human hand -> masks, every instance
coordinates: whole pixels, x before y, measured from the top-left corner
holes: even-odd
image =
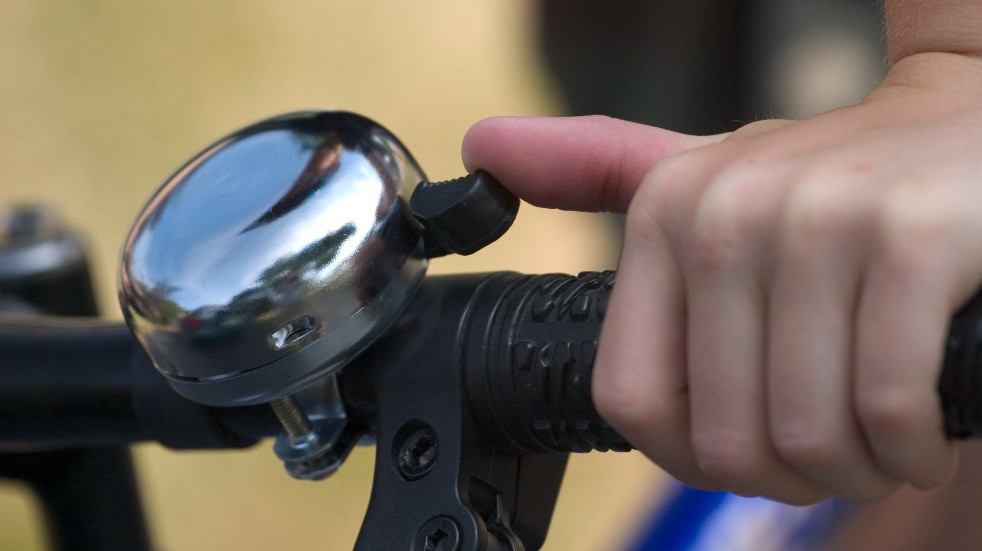
[[[540,206],[575,210],[627,212],[626,234],[618,274],[604,326],[594,372],[593,397],[600,413],[639,449],[674,476],[695,486],[765,496],[791,503],[809,503],[834,495],[862,501],[886,496],[906,482],[925,489],[942,483],[952,474],[957,453],[945,436],[936,386],[949,318],[982,282],[982,119],[982,61],[952,54],[918,54],[898,62],[885,82],[862,104],[800,121],[760,121],[726,136],[694,137],[601,117],[558,119],[488,119],[473,126],[463,141],[463,158],[469,170],[485,168],[520,197]]]

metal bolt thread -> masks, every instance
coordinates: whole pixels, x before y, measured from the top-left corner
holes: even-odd
[[[309,433],[313,430],[313,426],[295,398],[291,396],[287,396],[270,402],[269,404],[278,419],[286,431],[291,437],[296,438],[300,437]]]

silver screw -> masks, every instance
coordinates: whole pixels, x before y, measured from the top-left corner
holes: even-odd
[[[300,406],[297,400],[292,395],[269,402],[270,406],[278,419],[291,438],[296,439],[305,439],[313,430],[313,426],[309,419]]]
[[[293,395],[270,402],[271,408],[285,430],[285,434],[281,434],[274,445],[274,451],[281,460],[290,476],[298,479],[315,480],[323,478],[333,473],[339,465],[337,458],[332,455],[333,440],[325,439],[318,432]]]

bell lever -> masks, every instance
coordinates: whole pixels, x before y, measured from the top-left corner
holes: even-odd
[[[423,237],[426,257],[431,258],[452,254],[470,255],[498,239],[509,229],[516,218],[520,203],[519,199],[485,171],[479,170],[464,177],[442,182],[421,182],[411,196],[409,204],[412,213],[424,228]]]

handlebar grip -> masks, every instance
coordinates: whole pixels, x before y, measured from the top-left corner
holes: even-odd
[[[600,330],[615,272],[584,272],[577,276],[554,274],[532,276],[504,275],[491,279],[479,295],[470,316],[470,334],[466,339],[465,375],[469,399],[480,424],[499,443],[513,446],[525,453],[552,453],[602,451],[629,451],[632,446],[596,413],[591,396],[592,371]]]
[[[603,318],[616,273],[610,272],[584,272],[577,276],[554,274],[498,278],[487,285],[472,313],[471,331],[483,332],[483,338],[470,338],[465,369],[469,396],[479,422],[494,439],[529,453],[550,453],[630,450],[632,446],[595,412],[591,397],[592,367]],[[942,370],[938,385],[947,436],[954,439],[982,438],[982,296],[980,292],[954,316],[949,331]]]
[[[944,361],[938,387],[941,399],[947,435],[953,439],[982,438],[982,292],[972,298],[953,318],[948,334]]]

